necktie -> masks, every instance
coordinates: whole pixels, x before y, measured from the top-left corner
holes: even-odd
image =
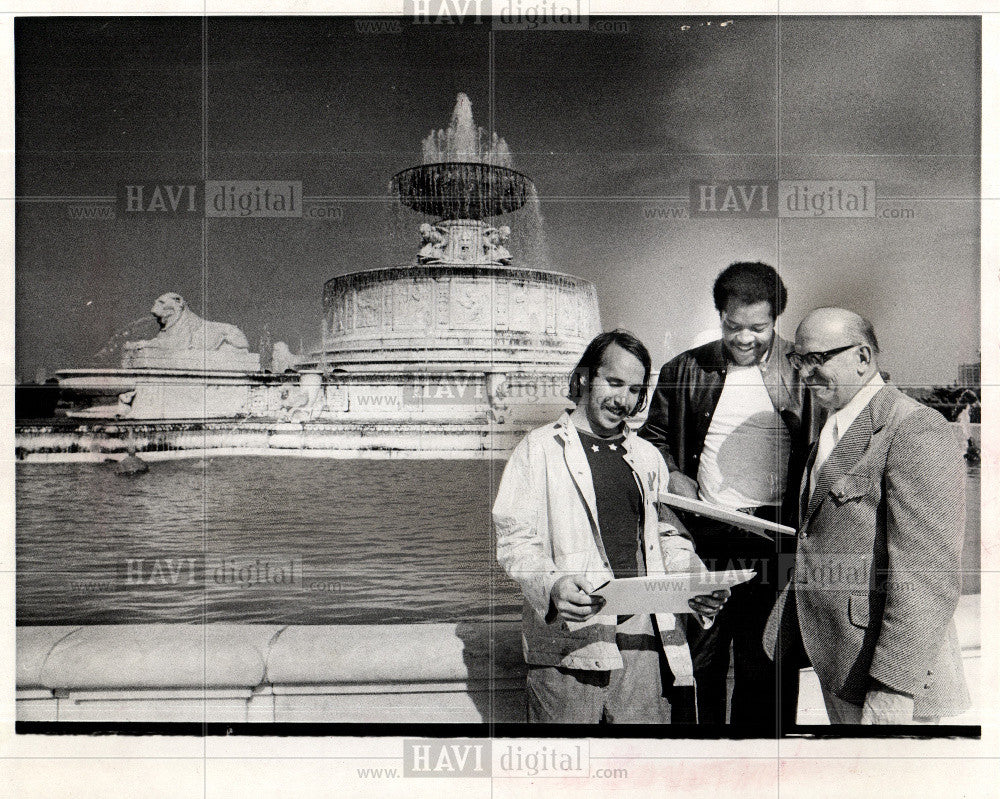
[[[815,460],[810,475],[810,496],[816,487],[820,470],[839,440],[836,416],[832,416],[827,421],[821,432]]]

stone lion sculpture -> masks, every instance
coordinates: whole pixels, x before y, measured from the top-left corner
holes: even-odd
[[[158,365],[170,365],[171,361],[186,362],[197,353],[198,357],[210,356],[213,361],[231,360],[242,369],[249,365],[249,359],[255,359],[259,367],[259,356],[250,353],[248,340],[240,329],[231,324],[205,320],[193,312],[180,294],[169,292],[158,297],[150,309],[161,329],[153,339],[126,342],[124,346],[125,354],[122,366],[136,366],[155,361]]]
[[[249,344],[244,334],[235,325],[204,320],[192,311],[182,296],[176,293],[165,293],[156,299],[151,309],[152,314],[160,325],[160,330],[155,339],[125,342],[125,349],[132,350],[152,348],[217,350],[226,346],[241,350],[249,351]]]

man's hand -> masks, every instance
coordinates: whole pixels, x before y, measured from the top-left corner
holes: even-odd
[[[912,724],[914,719],[914,701],[912,696],[894,690],[873,679],[866,695],[862,711],[861,725],[897,724]]]
[[[670,473],[668,485],[669,492],[680,496],[698,500],[698,482],[679,471],[674,471]]]
[[[582,575],[569,575],[559,579],[553,586],[550,595],[552,603],[556,610],[558,618],[564,621],[584,621],[597,613],[605,603],[604,598],[588,596],[593,589],[592,583]]]
[[[732,593],[729,588],[725,588],[714,591],[709,595],[699,595],[689,600],[689,606],[694,612],[707,617],[715,616],[721,609]]]

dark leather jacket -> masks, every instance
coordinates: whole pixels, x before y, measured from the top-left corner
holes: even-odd
[[[663,366],[651,401],[647,421],[638,434],[658,447],[671,471],[680,471],[692,479],[697,479],[699,460],[709,426],[724,385],[727,361],[721,339],[681,353]],[[791,444],[783,517],[794,522],[800,479],[811,443],[819,433],[820,421],[813,412],[808,389],[788,362],[786,355],[793,346],[775,334],[769,354],[761,368],[765,385],[773,404],[790,432]]]

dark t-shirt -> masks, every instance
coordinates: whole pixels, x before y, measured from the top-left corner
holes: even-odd
[[[631,468],[624,460],[623,435],[609,439],[601,439],[578,430],[590,466],[597,505],[598,521],[604,546],[615,578],[634,577],[645,573],[642,548],[640,544],[639,534],[643,511],[642,495]]]

